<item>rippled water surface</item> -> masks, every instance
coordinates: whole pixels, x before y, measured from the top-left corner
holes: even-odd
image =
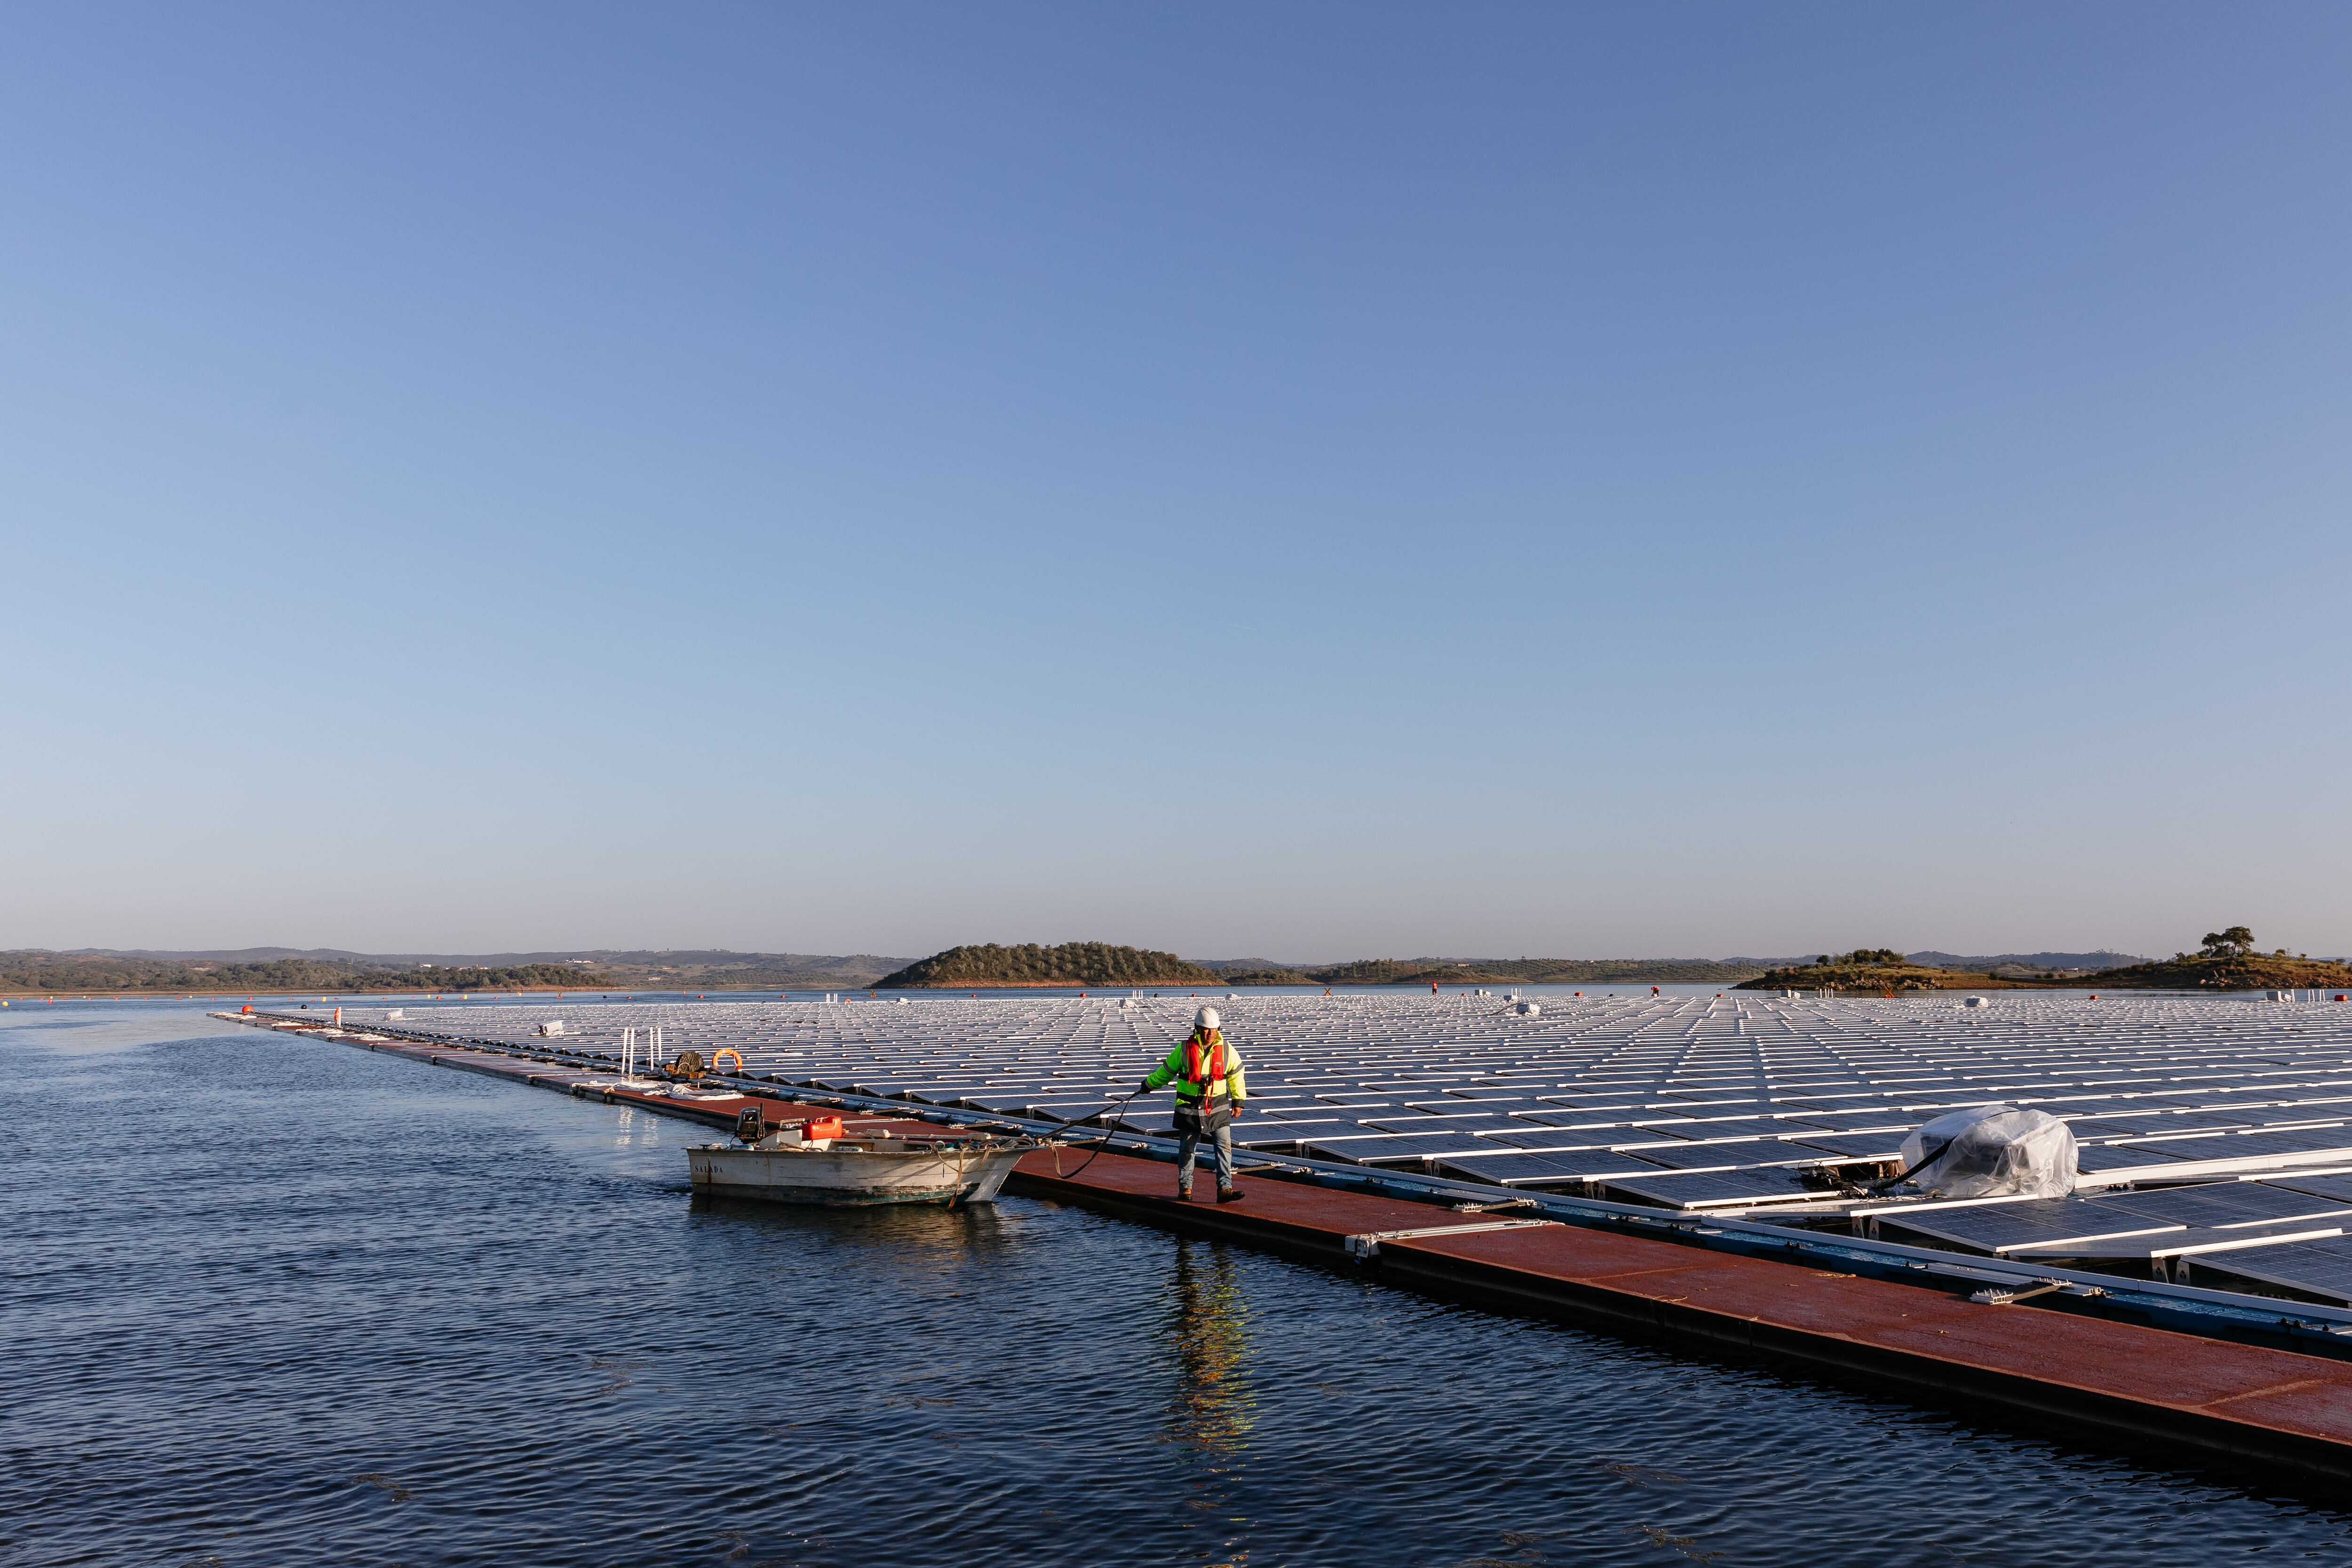
[[[1020,1199],[980,1210],[802,1211],[699,1205],[685,1189],[681,1145],[702,1130],[347,1048],[214,1024],[194,1007],[84,1004],[0,1012],[5,1256],[0,1258],[0,1563],[181,1564],[1817,1564],[2352,1563],[2352,1519],[2237,1483],[2049,1444],[1902,1404],[1432,1300],[1331,1271]]]

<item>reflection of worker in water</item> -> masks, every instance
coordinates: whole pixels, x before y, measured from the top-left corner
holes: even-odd
[[[1182,1375],[1171,1407],[1177,1440],[1197,1449],[1214,1453],[1236,1450],[1254,1424],[1255,1394],[1247,1377],[1248,1310],[1232,1259],[1223,1246],[1181,1238],[1176,1247],[1174,1343]]]
[[[1193,1032],[1144,1080],[1139,1094],[1150,1094],[1173,1079],[1177,1095],[1175,1124],[1179,1138],[1178,1197],[1189,1201],[1199,1142],[1204,1135],[1213,1139],[1219,1203],[1235,1201],[1244,1196],[1234,1183],[1230,1121],[1246,1104],[1246,1088],[1242,1058],[1222,1033],[1220,1014],[1212,1006],[1198,1010]]]

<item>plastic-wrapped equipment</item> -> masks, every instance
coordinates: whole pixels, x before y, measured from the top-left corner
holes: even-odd
[[[1909,1133],[1902,1147],[1902,1157],[1911,1183],[1935,1196],[1950,1199],[2021,1194],[2042,1197],[2063,1197],[2075,1190],[2077,1142],[2068,1124],[2042,1111],[1987,1104],[1950,1112]]]

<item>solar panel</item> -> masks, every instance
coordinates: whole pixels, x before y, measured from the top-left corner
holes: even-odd
[[[2272,1132],[2249,1132],[2230,1135],[2226,1155],[2296,1154],[2340,1151],[2352,1159],[2352,1132],[2340,1126],[2301,1131]]]
[[[2177,1144],[2161,1148],[2142,1144],[2111,1144],[2107,1145],[2084,1145],[2078,1151],[2078,1172],[2088,1174],[2100,1174],[2138,1168],[2159,1167],[2187,1159],[2198,1159],[2203,1156],[2179,1152]]]
[[[2162,1113],[2120,1114],[2099,1113],[2094,1116],[2070,1120],[2069,1126],[2079,1141],[2147,1136],[2160,1130],[2167,1119]]]
[[[1482,1146],[1481,1141],[1469,1134],[1375,1134],[1310,1140],[1302,1143],[1302,1151],[1309,1156],[1367,1164],[1417,1163],[1426,1156],[1475,1152]]]
[[[1808,1131],[1795,1122],[1763,1117],[1712,1118],[1702,1121],[1636,1121],[1635,1125],[1690,1141],[1772,1137]]]
[[[1808,1152],[1778,1142],[1752,1141],[1745,1142],[1688,1142],[1669,1145],[1640,1144],[1631,1149],[1646,1161],[1673,1169],[1703,1169],[1762,1164],[1806,1158]]]
[[[1494,1133],[1486,1135],[1485,1141],[1500,1147],[1518,1149],[1532,1152],[1544,1152],[1601,1149],[1609,1147],[1612,1138],[1605,1131],[1562,1129],[1549,1131],[1538,1130],[1516,1133]]]
[[[1790,1142],[1791,1158],[1801,1157],[1796,1151],[1810,1151],[1857,1159],[1889,1159],[1898,1157],[1905,1135],[1901,1132],[1883,1133],[1809,1134]]]
[[[2188,1279],[2197,1285],[2218,1284],[2224,1279],[2242,1279],[2298,1291],[2337,1304],[2352,1305],[2352,1237],[2213,1255],[2191,1259]]]
[[[2276,1187],[2328,1200],[2352,1204],[2352,1174],[2344,1173],[2305,1175],[2290,1173],[2282,1173],[2266,1179],[2260,1184]]]
[[[1990,1254],[2021,1246],[2185,1229],[2184,1225],[2136,1214],[2110,1212],[2101,1204],[2084,1198],[2057,1198],[1949,1206],[1927,1205],[1919,1209],[1876,1213],[1874,1216],[1882,1233],[1895,1228]]]
[[[1472,1100],[1483,1106],[1502,1107],[1540,1107],[1546,1102],[1524,1091],[1503,1088],[1467,1087],[1446,1091],[1447,1098]],[[1414,1109],[1433,1110],[1444,1102],[1434,1100],[1412,1101]]]
[[[1675,1173],[1666,1175],[1612,1178],[1604,1184],[1604,1197],[1679,1207],[1714,1206],[1820,1196],[1819,1193],[1806,1187],[1795,1173],[1785,1170],[1758,1170]]]
[[[1538,1156],[1565,1174],[1584,1177],[1637,1174],[1664,1169],[1642,1154],[1603,1150],[1548,1152]]]
[[[1917,1119],[1879,1109],[1841,1110],[1805,1110],[1789,1119],[1793,1122],[1838,1132],[1882,1131],[1891,1127],[1904,1131],[1919,1124]]]
[[[1466,1156],[1440,1157],[1433,1163],[1434,1173],[1456,1179],[1496,1183],[1510,1185],[1565,1184],[1582,1182],[1581,1174],[1570,1166],[1546,1156],[1503,1152]]]
[[[2101,1209],[2196,1226],[2221,1226],[2297,1218],[2352,1210],[2352,1202],[2332,1199],[2257,1183],[2221,1182],[2118,1194],[2096,1199]]]
[[[1513,1132],[1524,1131],[1527,1124],[1516,1121],[1507,1116],[1476,1115],[1454,1116],[1449,1115],[1386,1119],[1366,1121],[1368,1131],[1400,1132],[1453,1132],[1469,1135],[1492,1131]]]

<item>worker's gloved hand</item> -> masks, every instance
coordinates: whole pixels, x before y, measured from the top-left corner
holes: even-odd
[[[1235,1100],[1231,1103],[1231,1115],[1237,1118],[1245,1110],[1245,1102]]]
[[[1139,1096],[1147,1095],[1153,1091],[1148,1077],[1140,1085],[1137,1092]]]

